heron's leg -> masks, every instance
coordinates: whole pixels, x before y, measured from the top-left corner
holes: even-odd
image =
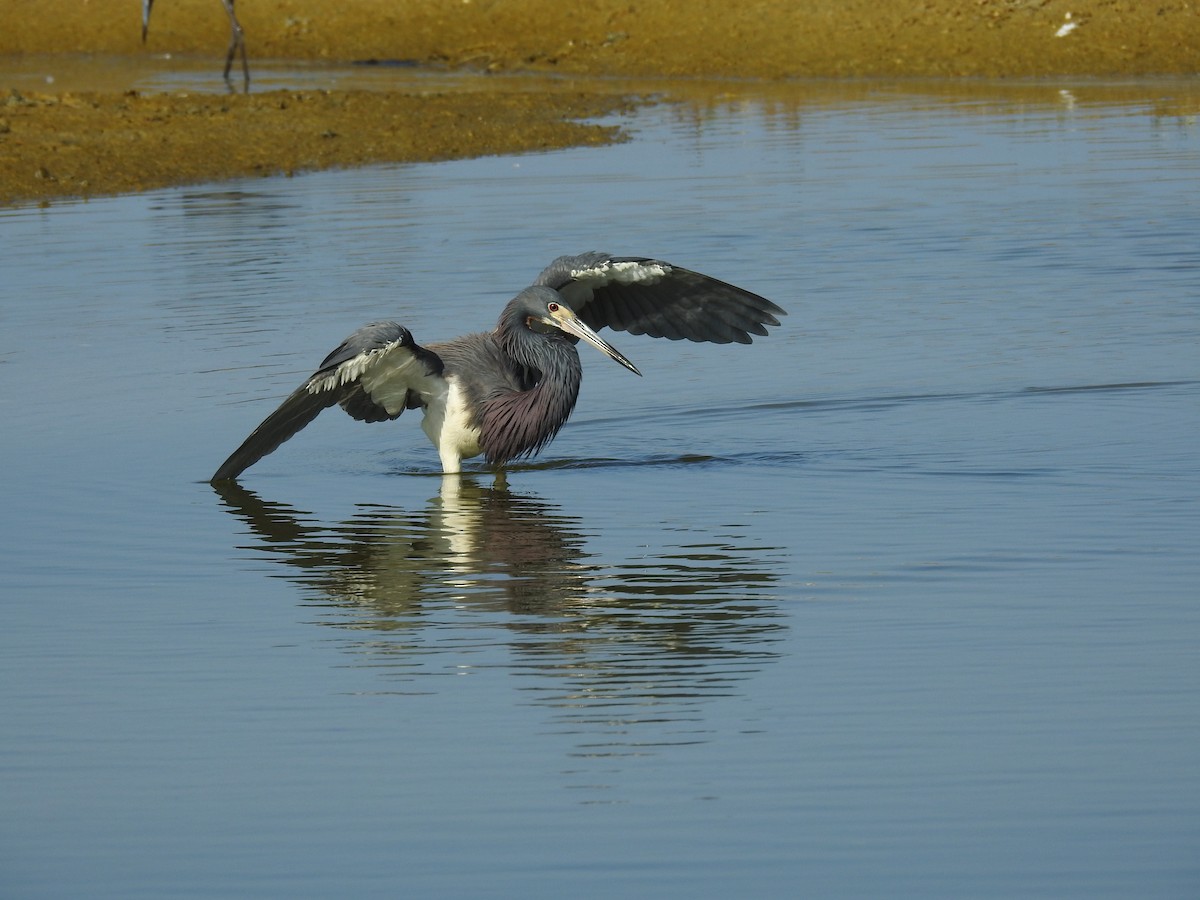
[[[446,475],[458,474],[462,472],[461,461],[462,463],[462,457],[458,449],[452,441],[443,441],[438,447],[439,457],[441,462],[443,474]]]
[[[224,78],[231,88],[230,72],[235,54],[240,50],[243,74],[243,90],[248,94],[250,78],[243,30],[236,16],[234,6],[235,0],[222,0],[230,19],[231,35],[224,71]]]

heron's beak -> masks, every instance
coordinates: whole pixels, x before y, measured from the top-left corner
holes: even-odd
[[[642,374],[631,361],[588,326],[571,310],[561,303],[546,321],[550,324],[569,334],[573,335],[586,341],[635,374]]]

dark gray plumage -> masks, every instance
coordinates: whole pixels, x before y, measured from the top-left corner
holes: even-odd
[[[338,403],[355,419],[370,422],[396,419],[407,409],[423,408],[422,427],[438,450],[444,473],[460,472],[462,459],[482,454],[493,467],[537,452],[552,440],[573,411],[583,372],[575,344],[582,338],[639,376],[636,366],[595,332],[603,327],[676,340],[751,343],[751,335],[764,335],[785,311],[767,299],[719,280],[657,260],[592,252],[555,259],[529,287],[507,304],[493,332],[471,334],[425,348],[416,344],[409,330],[393,322],[378,322],[357,330],[326,358],[316,372],[283,402],[215,472],[213,482],[234,478],[303,428],[324,409]]]

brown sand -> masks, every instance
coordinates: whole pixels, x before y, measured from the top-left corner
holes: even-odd
[[[660,0],[345,0],[244,0],[238,6],[252,61],[280,59],[340,61],[397,60],[484,72],[548,72],[578,76],[780,79],[803,77],[918,77],[1194,74],[1200,67],[1200,2],[1141,0]],[[620,107],[614,88],[581,80],[549,90],[481,79],[467,91],[273,91],[243,95],[139,94],[108,87],[54,94],[0,86],[0,204],[127,191],[252,174],[513,152],[612,140],[615,131],[578,122]],[[228,38],[228,23],[218,0],[157,0],[148,44],[140,42],[140,5],[133,0],[0,0],[0,51],[13,71],[40,54],[99,54],[143,61],[151,54],[198,54],[211,57],[216,80]],[[1061,38],[1055,33],[1068,22],[1077,26]]]

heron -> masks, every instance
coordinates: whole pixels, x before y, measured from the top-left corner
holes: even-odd
[[[233,479],[303,429],[324,409],[338,405],[356,420],[367,422],[394,420],[407,410],[423,409],[422,428],[436,448],[444,475],[461,473],[463,460],[483,455],[490,466],[499,470],[511,461],[537,454],[554,438],[573,411],[581,385],[582,365],[576,346],[581,339],[640,377],[641,373],[631,361],[596,332],[603,327],[674,340],[750,344],[753,335],[764,336],[785,311],[766,298],[714,278],[652,258],[615,256],[594,251],[556,259],[503,308],[495,329],[421,347],[407,328],[393,321],[378,321],[360,328],[338,345],[311,375],[270,414],[222,464],[210,480],[215,483]]]
[[[224,80],[233,90],[233,83],[229,76],[235,55],[240,50],[243,74],[243,88],[245,92],[249,92],[250,76],[243,30],[237,18],[234,7],[235,0],[221,0],[230,20],[231,36],[223,73]],[[142,40],[144,44],[147,38],[150,15],[154,0],[143,0]]]

